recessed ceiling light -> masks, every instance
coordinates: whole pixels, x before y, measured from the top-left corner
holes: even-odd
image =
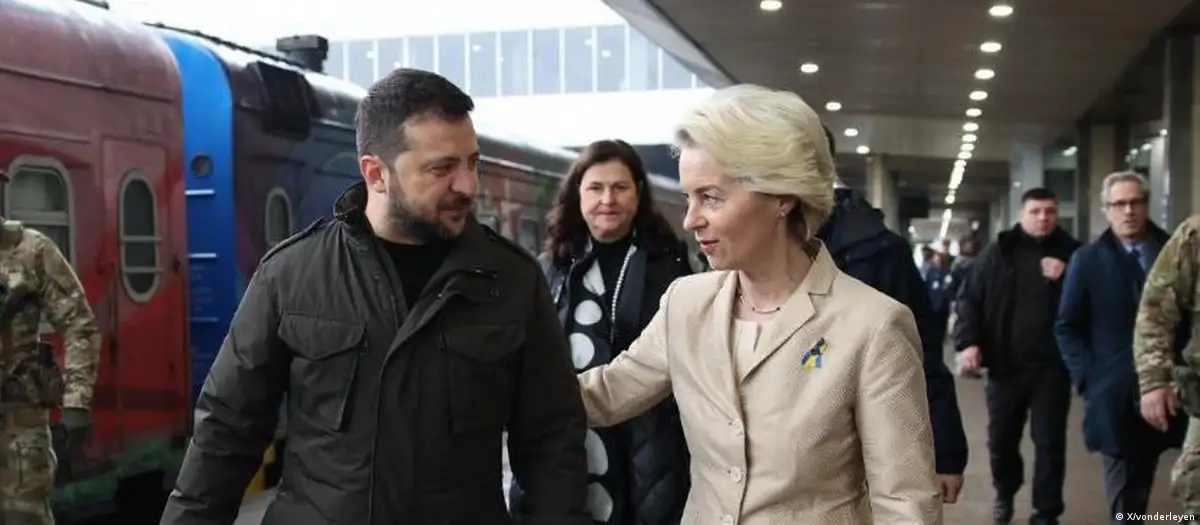
[[[998,52],[1002,49],[1002,45],[998,42],[992,41],[988,41],[980,44],[980,50],[985,53],[994,53]]]
[[[770,12],[772,11],[776,11],[782,8],[782,0],[761,0],[760,5],[761,10]]]
[[[1014,11],[1012,6],[1005,4],[996,4],[991,7],[988,12],[990,16],[998,18],[1004,18],[1012,15]]]
[[[982,68],[977,70],[974,74],[976,79],[985,80],[989,80],[995,76],[994,70],[985,68]]]
[[[972,143],[977,141],[977,136],[971,133],[967,133],[962,136],[962,141],[965,143]]]
[[[981,116],[982,112],[979,108],[968,108],[965,113],[967,117],[975,118]]]
[[[973,132],[979,130],[979,125],[974,122],[968,122],[964,123],[962,129],[967,132]]]
[[[963,151],[972,151],[975,149],[975,145],[971,143],[965,143],[960,146],[960,150]]]
[[[964,160],[969,159],[972,157],[972,153],[968,151],[960,151],[958,154],[958,159]]]
[[[988,95],[986,91],[978,90],[972,91],[969,95],[969,99],[976,101],[981,101],[987,98]]]
[[[944,203],[949,204],[954,204],[955,202],[955,196],[952,192],[945,197]]]
[[[819,66],[814,63],[809,62],[801,65],[799,69],[801,73],[809,74],[813,74],[819,71]]]
[[[859,133],[857,129],[853,128],[848,128],[844,131],[844,135],[848,137],[854,137],[858,135]]]
[[[871,151],[870,150],[867,146],[863,145],[861,145],[856,148],[856,152],[859,154],[863,154],[863,155],[867,154]]]
[[[954,166],[958,168],[964,168],[966,164],[966,160],[959,159],[961,160],[957,160],[954,162]]]
[[[834,112],[839,111],[842,107],[842,103],[835,101],[830,101],[826,103],[825,108],[829,111]]]

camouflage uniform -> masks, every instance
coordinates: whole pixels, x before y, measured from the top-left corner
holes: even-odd
[[[53,450],[49,425],[49,408],[53,406],[86,410],[90,407],[97,370],[100,342],[98,329],[82,287],[71,266],[49,238],[16,222],[0,219],[0,452],[5,456],[0,462],[0,525],[45,525],[55,523],[47,500],[54,483],[57,459]],[[47,320],[62,337],[65,349],[65,374],[60,373],[47,345],[41,344],[38,327],[43,319]]]
[[[1200,214],[1186,220],[1178,227],[1164,247],[1147,276],[1137,317],[1133,349],[1141,394],[1165,387],[1172,387],[1189,416],[1189,424],[1181,454],[1172,469],[1172,492],[1189,514],[1200,515],[1200,425],[1197,420],[1200,415],[1199,382],[1187,378],[1200,372],[1200,339],[1197,335],[1200,307],[1196,302],[1200,287]],[[1176,327],[1189,318],[1193,321],[1188,346],[1181,351],[1185,367],[1177,367],[1175,357]]]

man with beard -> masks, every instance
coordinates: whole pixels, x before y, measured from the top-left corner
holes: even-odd
[[[263,517],[266,525],[346,524],[351,525],[482,525],[510,523],[501,488],[501,433],[506,430],[512,471],[527,493],[518,511],[526,524],[590,525],[586,499],[585,415],[568,348],[541,272],[526,251],[477,223],[471,212],[478,181],[479,149],[471,117],[473,100],[443,77],[425,71],[399,69],[376,83],[361,103],[356,119],[362,181],[349,188],[336,203],[334,219],[316,223],[267,253],[253,277],[197,401],[195,432],[161,524],[232,524],[243,492],[275,430],[278,405],[287,393],[287,444],[279,492]]]

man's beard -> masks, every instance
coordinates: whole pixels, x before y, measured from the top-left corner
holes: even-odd
[[[393,230],[410,237],[416,242],[422,244],[429,244],[446,242],[454,239],[459,233],[453,232],[438,220],[423,217],[405,201],[403,191],[393,174],[388,180],[388,220]],[[471,197],[453,194],[450,202],[440,202],[438,206],[439,210],[449,208],[453,209],[464,207],[470,210],[473,204]]]

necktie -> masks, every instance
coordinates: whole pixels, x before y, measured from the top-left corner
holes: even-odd
[[[1134,247],[1129,250],[1129,254],[1143,274],[1145,273],[1146,269],[1144,263],[1142,259],[1141,252],[1138,248]]]

